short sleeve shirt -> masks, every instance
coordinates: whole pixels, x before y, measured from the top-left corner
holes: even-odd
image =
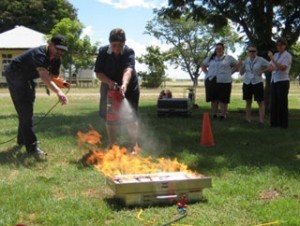
[[[208,57],[202,62],[207,68],[208,66],[208,72],[205,79],[207,79],[212,80],[215,76],[216,78],[217,83],[231,83],[232,81],[231,75],[232,73],[232,69],[238,62],[236,59],[229,55],[223,55],[222,57],[218,58],[219,57],[214,57],[214,58],[210,60],[210,57]]]
[[[272,72],[272,76],[271,81],[275,83],[281,81],[288,81],[289,79],[289,72],[291,68],[292,60],[292,56],[289,52],[285,51],[280,55],[278,54],[280,53],[275,53],[274,56],[275,60],[279,63],[287,66],[286,70],[283,71],[279,70],[275,70]],[[269,63],[276,67],[274,63],[272,61]]]
[[[134,50],[125,45],[122,53],[118,56],[112,53],[112,52],[109,45],[100,48],[99,51],[95,65],[95,67],[94,71],[97,73],[102,73],[120,85],[122,84],[123,74],[125,69],[127,68],[131,68],[133,69],[133,73],[128,85],[128,90],[130,90],[135,89],[138,85],[138,80],[137,75],[135,69],[135,55]]]
[[[26,76],[26,79],[32,80],[38,78],[39,76],[39,72],[38,74],[37,68],[41,67],[47,69],[51,74],[55,75],[59,75],[59,71],[61,63],[61,59],[55,59],[50,61],[49,52],[46,46],[42,46],[34,48],[33,48],[26,51],[22,54],[13,59],[12,64],[19,70],[22,75]]]
[[[262,57],[257,56],[256,58],[252,60],[248,57],[243,63],[242,67],[245,72],[243,79],[243,83],[248,85],[249,84],[257,84],[263,82],[262,75],[262,71],[268,67],[269,63],[269,62]]]

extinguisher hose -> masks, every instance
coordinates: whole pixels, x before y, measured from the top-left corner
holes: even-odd
[[[36,126],[42,122],[51,112],[60,102],[59,99],[44,115],[39,121],[34,124],[34,126]],[[16,136],[15,136],[11,138],[6,141],[0,143],[0,145],[8,143],[16,139],[18,137]],[[67,92],[66,90],[65,95],[67,95],[70,90],[70,87],[68,87]]]
[[[167,226],[172,224],[178,221],[179,221],[184,218],[188,215],[186,211],[185,213],[181,215],[175,219],[162,225],[163,226]]]

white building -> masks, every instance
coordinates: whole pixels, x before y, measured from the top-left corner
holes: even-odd
[[[34,47],[46,44],[47,40],[46,36],[44,34],[23,26],[16,26],[15,28],[2,33],[0,33],[0,68],[1,72],[0,79],[0,83],[6,83],[4,75],[4,71],[6,67],[12,60],[15,57],[27,50]]]
[[[1,72],[0,77],[0,84],[6,84],[6,80],[4,75],[4,71],[6,67],[12,60],[14,58],[22,53],[27,50],[31,48],[47,44],[47,38],[45,34],[39,32],[23,26],[17,26],[12,29],[2,33],[0,33],[0,68]],[[90,69],[85,70],[81,69],[78,74],[75,78],[68,78],[72,82],[77,84],[75,85],[88,84],[93,84],[97,81],[93,70],[88,70]],[[63,75],[64,77],[64,73],[60,73]]]

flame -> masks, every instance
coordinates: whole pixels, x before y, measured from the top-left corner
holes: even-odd
[[[102,143],[101,144],[101,140],[102,136],[95,130],[91,130],[85,134],[80,131],[77,132],[78,140],[78,145],[81,146],[82,146],[87,143],[88,144],[92,146],[98,146],[100,147]]]
[[[107,176],[111,178],[118,175],[139,174],[149,174],[161,172],[185,172],[191,174],[196,174],[187,168],[189,167],[186,164],[178,162],[177,159],[172,160],[163,158],[154,159],[150,156],[146,157],[142,157],[139,152],[139,150],[135,150],[137,154],[133,154],[124,147],[120,147],[116,145],[112,146],[110,150],[101,150],[101,140],[102,136],[95,130],[91,130],[85,134],[79,131],[77,134],[78,136],[78,145],[83,146],[87,143],[90,147],[91,153],[87,159],[87,163],[92,165],[98,170],[102,172]]]

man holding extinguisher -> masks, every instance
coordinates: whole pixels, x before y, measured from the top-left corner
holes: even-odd
[[[95,71],[97,78],[101,81],[100,94],[100,115],[106,122],[106,128],[110,146],[115,145],[116,143],[116,136],[117,130],[120,125],[125,124],[129,135],[131,148],[130,148],[133,152],[138,147],[137,140],[138,126],[137,117],[139,98],[140,93],[137,74],[135,68],[135,52],[125,44],[126,38],[124,30],[117,28],[111,31],[109,37],[109,44],[100,48],[95,65]],[[113,116],[111,110],[116,107],[115,106],[119,104],[118,101],[122,101],[118,95],[123,95],[129,103],[132,113],[115,112]],[[132,114],[129,121],[123,119],[129,117],[123,117],[119,114]]]
[[[60,68],[62,55],[68,50],[66,41],[64,36],[60,35],[54,35],[48,42],[48,44],[30,49],[13,59],[6,69],[5,74],[8,86],[13,103],[17,112],[19,121],[17,141],[19,146],[25,145],[27,153],[30,155],[34,155],[37,159],[43,159],[47,154],[38,147],[38,141],[34,131],[33,116],[33,110],[35,99],[36,78],[40,78],[44,84],[56,94],[61,104],[67,104],[68,100],[66,95],[62,92],[61,88],[70,84],[64,82],[58,77]]]

